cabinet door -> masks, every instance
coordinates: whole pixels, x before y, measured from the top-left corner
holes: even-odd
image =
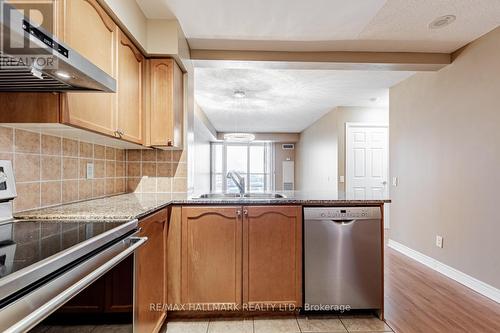
[[[150,304],[164,304],[166,296],[166,283],[165,278],[166,256],[166,248],[165,244],[166,240],[167,220],[167,210],[165,209],[140,221],[139,225],[141,229],[140,237],[147,237],[148,241],[136,252],[136,296],[135,323],[134,332],[141,333],[145,333],[158,332],[166,315],[166,312],[155,311],[151,311]]]
[[[151,59],[149,62],[150,82],[149,86],[150,112],[150,144],[153,146],[161,146],[182,147],[184,94],[183,89],[183,73],[179,67],[173,59]]]
[[[243,302],[247,304],[268,304],[300,306],[302,297],[302,210],[300,206],[252,206],[244,208],[243,237]]]
[[[133,305],[133,295],[134,277],[133,272],[134,256],[130,255],[105,275],[106,290],[105,291],[105,306],[104,313],[132,313]]]
[[[118,51],[118,82],[117,105],[117,111],[118,129],[122,138],[126,140],[138,143],[142,143],[143,139],[143,111],[144,107],[143,92],[143,80],[145,60],[142,54],[126,36],[124,33],[120,31]]]
[[[224,304],[237,305],[241,304],[241,273],[242,251],[242,230],[241,207],[182,207],[182,250],[181,259],[182,275],[181,300],[183,304]]]
[[[116,57],[118,27],[99,5],[96,0],[65,0],[64,31],[64,40],[67,44],[108,74],[116,78]],[[116,128],[115,111],[116,99],[114,93],[66,93],[63,97],[62,121],[67,124],[109,135],[115,135]]]

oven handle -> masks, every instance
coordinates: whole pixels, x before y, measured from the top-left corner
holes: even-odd
[[[0,310],[0,331],[6,333],[25,332],[32,328],[104,274],[125,259],[134,252],[147,241],[147,237],[139,237],[131,236],[106,249],[52,280],[6,307]]]

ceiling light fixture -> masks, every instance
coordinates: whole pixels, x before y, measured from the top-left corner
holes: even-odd
[[[449,25],[455,21],[456,20],[456,16],[454,15],[445,15],[440,17],[439,17],[434,20],[429,24],[429,28],[432,29],[438,29],[443,28]]]
[[[234,91],[233,96],[236,98],[242,98],[246,97],[246,94],[244,90],[238,89]]]
[[[250,133],[228,133],[224,134],[224,140],[228,142],[242,142],[246,143],[251,142],[255,140],[255,135]]]

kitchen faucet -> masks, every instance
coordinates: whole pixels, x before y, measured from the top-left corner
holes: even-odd
[[[234,171],[229,171],[227,174],[227,178],[232,180],[234,183],[238,188],[240,192],[240,194],[242,197],[245,193],[245,180],[238,172]]]

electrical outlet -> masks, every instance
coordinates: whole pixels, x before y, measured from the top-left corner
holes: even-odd
[[[93,179],[94,177],[94,164],[92,163],[87,163],[86,166],[86,178],[89,179]]]
[[[443,248],[443,237],[438,235],[436,237],[436,246],[440,248]]]

